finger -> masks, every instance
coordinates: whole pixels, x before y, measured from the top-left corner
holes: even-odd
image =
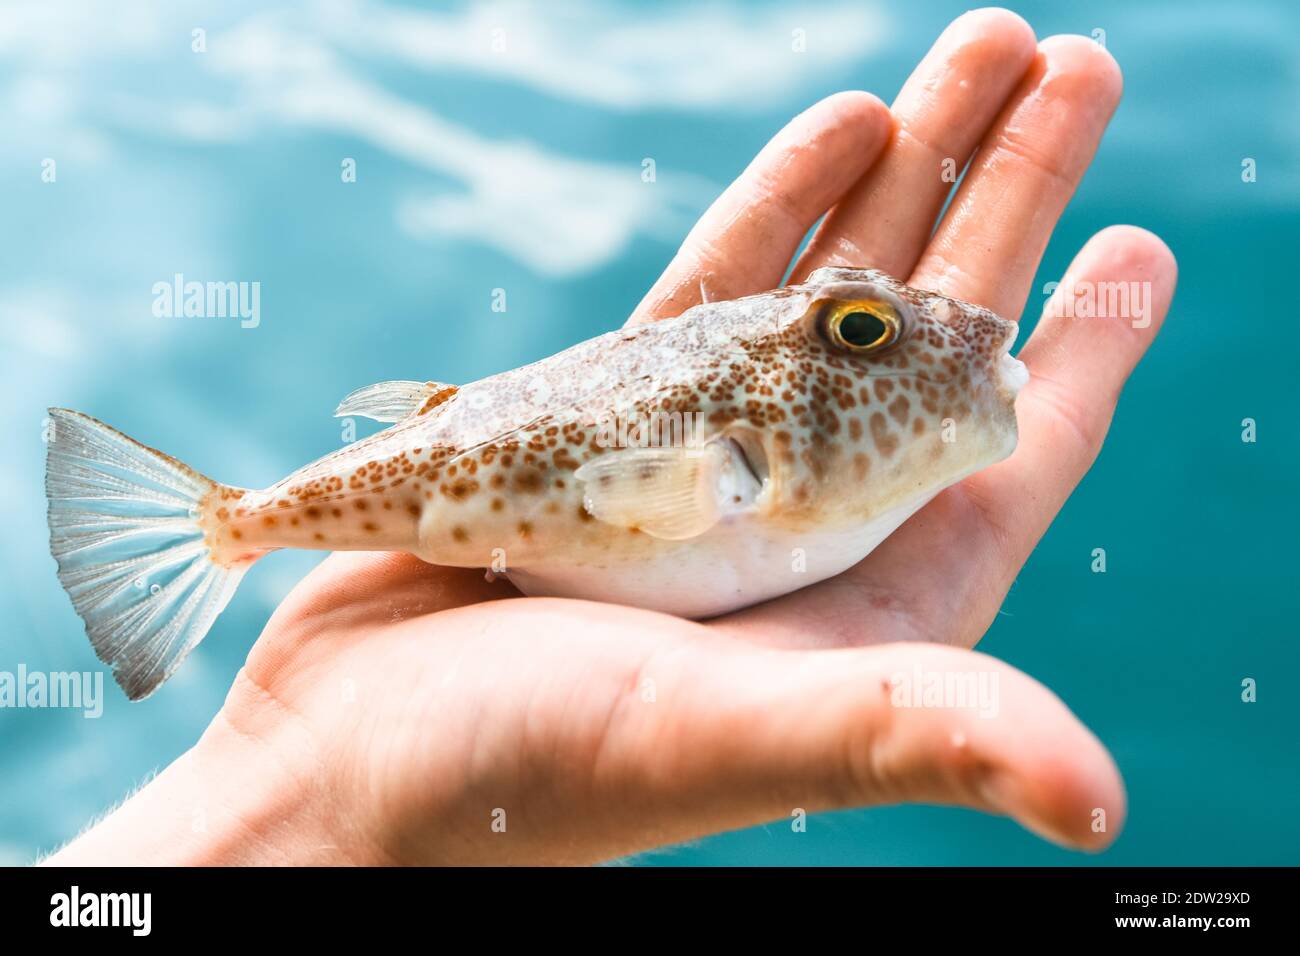
[[[399,552],[338,552],[330,555],[307,575],[290,594],[275,615],[296,615],[350,626],[365,619],[372,624],[376,608],[382,607],[382,617],[391,620],[489,599],[502,590],[499,582],[487,580],[482,569],[444,567],[429,564],[410,554]],[[517,592],[507,586],[507,597],[517,596]]]
[[[308,671],[312,657],[325,661],[338,652],[339,642],[364,641],[376,626],[430,614],[453,607],[515,596],[519,593],[504,578],[488,582],[482,569],[455,568],[430,565],[407,553],[385,552],[338,552],[328,556],[292,589],[271,617],[244,665],[259,687],[270,687],[281,670]]]
[[[601,788],[613,807],[642,809],[626,838],[639,841],[646,822],[657,822],[653,843],[687,838],[817,811],[912,802],[958,805],[1010,816],[1035,833],[1066,846],[1096,850],[1110,844],[1123,824],[1126,800],[1117,768],[1100,742],[1046,688],[997,660],[973,652],[928,645],[898,645],[834,652],[800,653],[752,649],[735,643],[694,653],[672,652],[645,660],[636,672],[639,682],[654,681],[656,703],[631,702],[616,713],[602,739]]]
[[[1162,327],[1177,283],[1177,263],[1170,249],[1156,235],[1133,226],[1113,226],[1095,235],[1075,258],[1020,356],[1030,370],[1030,381],[1016,401],[1020,435],[1016,452],[1008,459],[973,476],[961,487],[985,529],[982,551],[972,555],[987,577],[985,589],[999,604],[1025,560],[1099,454],[1125,382]],[[989,603],[983,613],[990,621],[997,608]]]
[[[751,641],[786,647],[842,646],[902,639],[940,641],[972,647],[985,633],[1025,561],[1099,452],[1125,381],[1162,326],[1176,286],[1177,268],[1173,255],[1157,236],[1132,226],[1114,226],[1095,235],[1076,256],[1020,356],[1030,369],[1031,379],[1016,401],[1020,437],[1014,455],[940,494],[856,567],[842,575],[717,622],[716,626]]]
[[[1008,318],[1018,318],[1050,234],[1088,165],[1120,96],[1122,81],[1119,68],[1105,48],[1081,36],[1055,36],[1043,41],[1033,65],[985,140],[911,278],[911,285],[979,303]]]
[[[674,316],[702,301],[701,288],[710,300],[729,299],[778,287],[796,250],[811,227],[871,165],[891,135],[892,121],[888,108],[870,93],[845,92],[826,98],[795,118],[770,141],[735,182],[719,197],[691,231],[677,255],[634,312],[629,325]]]
[[[1035,57],[1035,38],[1032,29],[1018,15],[1002,9],[984,9],[968,12],[951,23],[907,81],[891,107],[897,122],[895,137],[879,161],[826,217],[793,273],[797,282],[821,266],[871,266],[899,276],[909,275],[929,237],[952,183]]]
[[[698,708],[657,711],[661,722],[646,739],[658,741],[659,760],[642,777],[680,782],[719,797],[701,821],[706,832],[791,816],[795,809],[822,810],[905,803],[960,805],[1010,817],[1048,840],[1079,849],[1102,849],[1115,838],[1125,819],[1126,799],[1118,769],[1103,746],[1046,687],[988,656],[934,645],[886,645],[879,648],[817,653],[759,652],[753,657],[721,654],[715,668],[697,670]]]

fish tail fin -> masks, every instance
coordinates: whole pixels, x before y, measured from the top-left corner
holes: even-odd
[[[46,482],[51,552],[58,565],[58,576],[79,615],[98,658],[112,668],[114,678],[132,701],[149,696],[168,678],[203,637],[232,596],[244,572],[260,552],[231,556],[216,554],[204,532],[209,503],[231,495],[231,491],[172,459],[81,413],[65,409],[49,409]]]

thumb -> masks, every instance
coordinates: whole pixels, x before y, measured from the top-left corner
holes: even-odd
[[[663,819],[662,827],[684,839],[791,816],[795,812],[912,802],[960,805],[1012,817],[1031,831],[1066,846],[1097,851],[1112,842],[1125,820],[1126,798],[1118,770],[1104,747],[1049,690],[1013,668],[978,652],[931,645],[897,644],[850,650],[794,652],[709,641],[711,646],[653,656],[642,664],[638,678],[655,681],[655,704],[621,709],[605,735],[604,752],[634,799]]]

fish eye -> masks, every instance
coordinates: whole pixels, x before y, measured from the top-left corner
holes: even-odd
[[[876,352],[892,344],[898,339],[901,328],[900,317],[892,305],[880,301],[861,300],[833,303],[827,313],[824,326],[828,339],[839,348],[858,353]]]

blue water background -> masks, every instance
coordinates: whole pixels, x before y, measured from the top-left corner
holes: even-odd
[[[340,2],[320,4],[14,4],[0,8],[0,209],[0,502],[0,670],[80,670],[98,667],[53,569],[44,521],[42,420],[47,404],[82,408],[224,480],[259,487],[341,444],[332,408],[353,387],[388,378],[467,381],[537,359],[620,324],[667,261],[693,219],[793,112],[840,88],[865,88],[889,99],[959,3],[423,6]],[[1032,2],[1017,6],[1039,33],[1100,31],[1126,73],[1125,101],[1048,249],[1024,320],[1031,326],[1049,283],[1091,233],[1113,222],[1134,222],[1162,233],[1179,257],[1182,276],[1170,323],[1125,392],[1104,452],[1021,573],[982,648],[1035,676],[1061,696],[1113,752],[1129,786],[1130,822],[1118,844],[1097,858],[1061,851],[1003,820],[945,807],[890,808],[815,816],[803,835],[781,822],[652,855],[648,863],[1300,864],[1298,725],[1296,321],[1290,295],[1300,238],[1300,15],[1294,2],[1142,4],[1120,1],[1088,4]],[[181,675],[148,702],[130,706],[110,683],[101,720],[70,711],[0,710],[0,860],[20,862],[59,844],[192,743],[210,719],[268,614],[316,556],[281,552],[259,565]],[[151,287],[174,276],[261,282],[261,324],[154,318]],[[489,39],[499,26],[512,56],[493,58]],[[808,53],[791,54],[791,30],[808,30]],[[1258,680],[1258,703],[1241,703],[1242,679]],[[1107,549],[1108,573],[1090,573],[1095,547]],[[1242,419],[1258,421],[1258,442],[1241,442]],[[341,161],[356,159],[357,183],[341,183]],[[508,312],[492,312],[492,289],[507,290]],[[191,50],[194,27],[206,29],[206,53]],[[1258,181],[1242,182],[1244,158],[1256,160]],[[56,182],[41,182],[44,159],[56,159]],[[645,157],[657,164],[653,185],[640,178]]]

